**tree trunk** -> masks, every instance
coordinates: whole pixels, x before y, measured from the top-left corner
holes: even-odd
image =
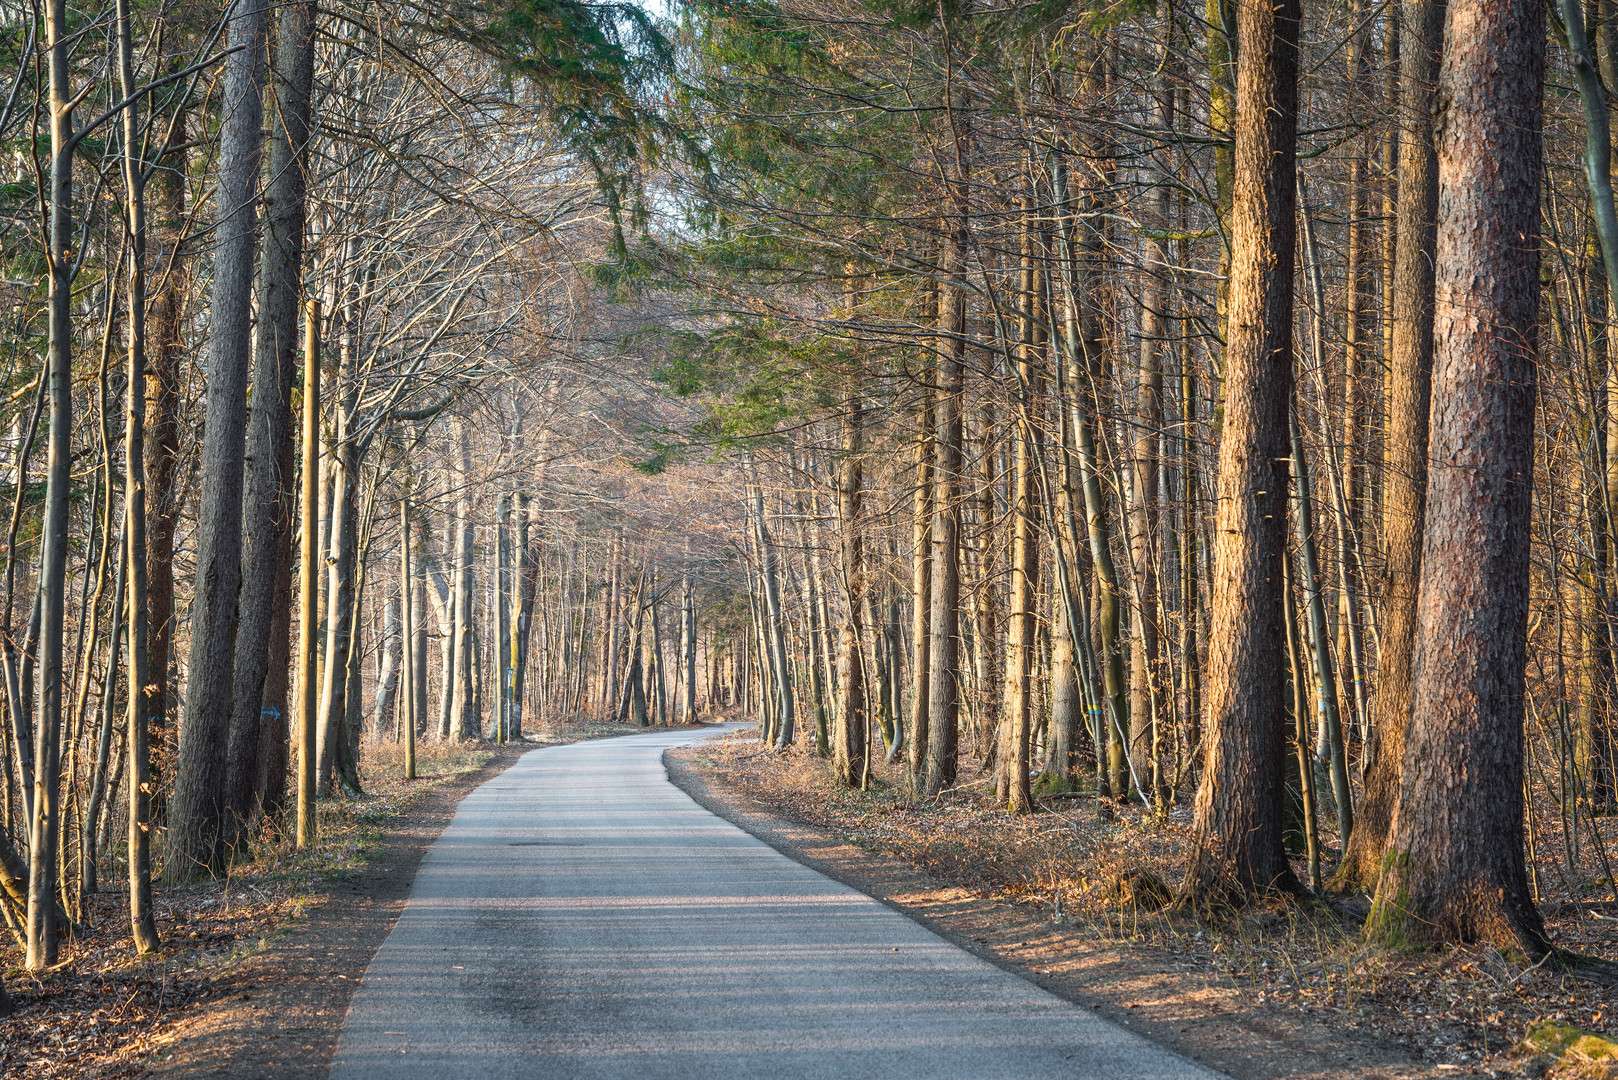
[[[1368,927],[1383,942],[1422,944],[1480,941],[1542,957],[1551,948],[1529,891],[1523,852],[1523,735],[1539,298],[1539,197],[1542,162],[1542,100],[1546,40],[1544,5],[1533,0],[1451,0],[1438,98],[1446,105],[1436,140],[1439,191],[1436,254],[1431,460],[1445,464],[1430,475],[1418,608],[1413,707],[1385,867]]]
[[[474,539],[469,488],[471,469],[470,436],[464,418],[456,417],[455,434],[459,447],[459,491],[456,501],[454,532],[454,561],[452,571],[453,618],[450,633],[452,645],[452,704],[450,714],[450,737],[457,743],[482,737],[481,722],[475,722],[473,654],[475,647],[472,610],[474,600],[473,543]]]
[[[933,492],[932,473],[935,405],[932,393],[926,393],[916,441],[912,525],[912,698],[909,729],[908,776],[912,791],[920,791],[924,781],[928,749],[927,718],[930,701],[931,653],[930,621],[932,563],[930,537]]]
[[[146,551],[149,684],[156,707],[148,711],[149,736],[157,761],[165,766],[173,759],[169,727],[176,703],[170,674],[175,621],[174,576],[176,526],[183,497],[175,482],[179,451],[178,417],[181,373],[189,338],[189,326],[185,320],[185,300],[190,291],[189,262],[183,252],[188,223],[186,195],[189,167],[184,110],[175,115],[174,149],[151,177],[152,242],[151,265],[165,268],[150,304],[149,341],[144,388],[145,401]],[[154,767],[156,790],[163,789],[161,769]]]
[[[510,561],[511,506],[509,493],[501,493],[497,499],[494,545],[495,569],[491,582],[491,591],[494,601],[490,615],[494,628],[494,662],[496,685],[495,737],[498,744],[509,740],[508,728],[511,705],[511,612],[514,595]]]
[[[1135,632],[1131,639],[1130,690],[1131,756],[1150,791],[1141,793],[1161,813],[1166,813],[1168,795],[1162,772],[1162,710],[1165,706],[1159,683],[1158,572],[1158,523],[1159,447],[1163,426],[1163,357],[1166,338],[1169,260],[1162,241],[1148,237],[1143,246],[1145,276],[1141,298],[1139,355],[1140,361],[1134,406],[1134,436],[1131,454],[1129,513],[1130,564],[1135,583]],[[1172,130],[1171,89],[1158,85],[1152,107],[1151,127],[1166,134]],[[1160,230],[1170,228],[1168,188],[1158,183],[1149,190],[1147,212]],[[1166,76],[1170,58],[1171,18],[1162,20],[1159,68]]]
[[[29,830],[29,885],[26,930],[26,966],[37,971],[54,964],[57,956],[56,854],[60,836],[59,808],[64,628],[68,567],[69,496],[72,429],[72,338],[71,307],[76,241],[72,216],[72,178],[75,135],[69,83],[69,40],[65,0],[46,0],[46,21],[51,153],[47,266],[49,278],[47,381],[49,402],[47,485],[41,531],[41,561],[36,593],[40,613],[39,676],[33,750],[34,769]]]
[[[210,317],[206,413],[200,469],[207,481],[200,490],[185,702],[165,858],[165,876],[178,884],[200,872],[215,873],[223,868],[223,798],[242,549],[242,503],[257,220],[256,202],[260,168],[266,10],[261,0],[242,0],[230,15],[230,42],[247,47],[226,59]]]
[[[417,710],[416,684],[423,674],[417,664],[415,645],[415,586],[412,566],[410,508],[410,499],[406,497],[400,500],[401,631],[403,685],[400,700],[400,726],[405,758],[405,779],[416,779],[416,732],[420,720]]]
[[[782,608],[775,550],[766,525],[762,486],[754,468],[753,487],[751,498],[755,536],[759,550],[764,607],[763,615],[764,645],[769,651],[769,663],[772,670],[779,728],[776,734],[775,746],[782,749],[792,744],[795,738],[795,711],[794,694],[788,667],[785,620]]]
[[[428,549],[425,553],[425,590],[433,608],[438,627],[440,673],[436,733],[440,741],[450,738],[454,701],[455,661],[455,591],[451,587],[453,580],[453,553],[450,579],[446,579],[435,554]],[[453,538],[449,550],[454,551]]]
[[[1287,513],[1288,405],[1291,391],[1299,0],[1239,6],[1238,131],[1232,233],[1229,334],[1226,349],[1226,399],[1220,444],[1212,618],[1207,669],[1204,767],[1195,804],[1196,849],[1181,890],[1186,901],[1236,900],[1298,886],[1280,844],[1284,796],[1282,760],[1287,718],[1283,698],[1284,638],[1278,620]]]
[[[838,688],[831,737],[833,768],[837,780],[845,786],[863,788],[868,781],[868,719],[865,700],[864,666],[860,652],[861,630],[865,584],[863,575],[864,559],[861,518],[863,433],[863,400],[857,387],[847,398],[843,421],[843,443],[837,478],[837,500],[842,576],[846,588],[844,621],[839,637],[837,664]]]
[[[1357,816],[1357,839],[1351,839],[1331,886],[1336,889],[1374,889],[1378,877],[1397,793],[1412,702],[1416,606],[1420,578],[1427,479],[1429,406],[1433,353],[1433,245],[1438,193],[1434,153],[1432,103],[1444,34],[1445,0],[1406,0],[1402,20],[1398,220],[1393,272],[1393,305],[1387,392],[1387,436],[1383,470],[1383,534],[1386,558],[1380,598],[1378,679],[1363,796]]]
[[[691,572],[688,568],[682,576],[682,608],[681,631],[682,683],[683,681],[681,724],[691,724],[697,722],[696,639],[696,624]]]
[[[261,721],[252,810],[255,820],[278,819],[285,810],[289,756],[290,719],[295,710],[290,695],[290,676],[292,661],[292,616],[294,608],[291,583],[294,526],[297,522],[297,503],[290,496],[287,506],[289,527],[280,533],[276,555],[276,575],[271,604],[272,613],[261,702]],[[288,438],[282,448],[280,474],[290,480],[296,476],[295,438]]]
[[[528,496],[518,492],[514,497],[515,534],[513,546],[514,558],[512,570],[513,588],[518,591],[513,598],[509,636],[511,655],[511,695],[510,738],[520,741],[523,737],[530,636],[532,631],[533,613],[543,565],[538,553],[530,549],[535,540],[531,530],[531,520],[535,520],[535,509]],[[541,654],[542,663],[549,652],[542,636]],[[545,668],[541,668],[541,700],[543,700]]]
[[[1021,231],[1022,265],[1020,285],[1019,354],[1017,358],[1014,487],[1012,498],[1009,617],[1005,655],[1005,714],[1000,755],[1005,773],[1005,803],[1010,813],[1028,813],[1035,809],[1030,788],[1030,732],[1037,634],[1037,599],[1040,587],[1040,503],[1036,491],[1036,476],[1044,453],[1037,420],[1044,396],[1045,323],[1042,254],[1037,248],[1032,199],[1025,201]]]
[[[327,560],[329,567],[326,606],[325,662],[322,674],[318,745],[319,791],[323,797],[336,794],[345,727],[359,718],[347,716],[348,659],[355,628],[353,624],[358,514],[356,487],[358,483],[357,455],[346,419],[346,402],[337,402],[338,419],[329,468],[332,496],[331,524]],[[350,395],[345,384],[344,397]]]
[[[305,303],[305,343],[304,348],[299,596],[298,695],[298,722],[295,730],[298,747],[297,815],[296,846],[300,850],[312,847],[316,839],[318,676],[318,617],[320,561],[318,520],[321,464],[320,413],[321,385],[320,302],[312,297]]]
[[[274,120],[270,149],[270,179],[263,198],[266,232],[259,283],[257,333],[245,462],[246,490],[243,500],[241,583],[233,665],[223,826],[234,847],[245,840],[260,811],[256,794],[261,732],[267,718],[263,693],[270,659],[280,553],[294,526],[293,475],[281,469],[293,437],[292,388],[297,368],[298,322],[304,243],[306,183],[314,61],[315,4],[306,0],[282,6],[278,13],[273,84]],[[266,736],[279,735],[279,725],[270,724]]]
[[[929,800],[954,783],[957,775],[959,714],[960,479],[962,468],[962,406],[967,298],[961,279],[966,272],[967,224],[962,206],[944,242],[939,290],[935,421],[933,443],[932,504],[928,659],[930,671],[926,720],[926,760],[919,793]]]
[[[129,249],[128,278],[128,366],[125,444],[125,522],[120,577],[127,577],[129,599],[125,608],[121,594],[115,604],[116,619],[127,619],[127,739],[129,790],[127,856],[131,937],[138,955],[156,954],[159,943],[153,910],[150,855],[151,809],[148,735],[165,706],[164,689],[151,678],[146,535],[148,509],[145,465],[147,405],[145,247],[146,229],[142,164],[134,148],[139,146],[137,112],[132,106],[123,114],[124,161]],[[133,92],[133,43],[129,0],[118,0],[120,91],[127,97]],[[114,675],[110,663],[103,706],[110,722]],[[86,814],[86,826],[93,829],[97,820],[93,810]],[[118,636],[114,631],[112,653],[116,657]],[[94,844],[89,844],[89,862],[93,864]]]
[[[380,739],[384,736],[394,708],[400,671],[400,646],[401,634],[398,601],[390,597],[384,603],[381,651],[372,716],[372,729]]]

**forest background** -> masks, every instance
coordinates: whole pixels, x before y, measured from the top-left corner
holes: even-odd
[[[1614,727],[1618,474],[1618,222],[1610,175],[1610,92],[1618,87],[1618,14],[1609,2],[1432,2],[809,3],[697,0],[656,14],[613,3],[72,3],[0,4],[5,182],[0,187],[0,492],[8,506],[0,626],[0,910],[26,970],[51,969],[87,924],[86,896],[120,889],[134,954],[160,953],[151,887],[219,875],[275,846],[318,848],[317,803],[360,798],[384,769],[414,774],[416,745],[501,740],[582,717],[647,725],[746,716],[773,747],[811,746],[836,785],[892,789],[922,808],[952,790],[1014,815],[1079,798],[1140,811],[1175,837],[1164,899],[1205,916],[1281,895],[1371,897],[1368,940],[1401,948],[1476,942],[1573,970],[1600,966],[1552,942],[1538,905],[1618,897],[1606,847],[1618,789]]]

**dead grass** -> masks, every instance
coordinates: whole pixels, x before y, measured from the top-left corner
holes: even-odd
[[[787,818],[824,829],[874,853],[900,858],[949,883],[1143,949],[1149,963],[1165,970],[1210,972],[1242,993],[1245,1000],[1349,1029],[1364,1028],[1396,1038],[1418,1059],[1446,1070],[1513,1076],[1536,1067],[1509,1054],[1531,1022],[1551,1018],[1599,1031],[1618,1031],[1618,990],[1541,965],[1524,965],[1489,947],[1467,946],[1441,953],[1407,954],[1372,948],[1361,937],[1364,900],[1306,905],[1279,903],[1218,921],[1130,903],[1130,897],[1156,891],[1143,878],[1175,886],[1183,873],[1190,834],[1190,807],[1180,804],[1161,822],[1136,805],[1100,804],[1092,797],[1042,800],[1042,813],[1014,818],[987,804],[988,786],[973,761],[962,762],[961,785],[927,804],[908,797],[898,769],[880,764],[870,791],[841,789],[808,745],[781,754],[763,749],[751,732],[702,746],[696,759],[752,800]],[[1584,862],[1537,867],[1550,933],[1562,947],[1607,960],[1618,959],[1618,918],[1572,902],[1610,885],[1592,881],[1602,856],[1587,849]],[[1536,820],[1554,825],[1555,806],[1540,806]],[[1618,820],[1601,819],[1602,829],[1618,829]]]

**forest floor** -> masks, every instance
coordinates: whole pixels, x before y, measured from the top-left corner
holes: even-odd
[[[158,958],[141,960],[132,951],[122,867],[103,881],[103,891],[86,898],[79,938],[63,943],[60,964],[44,973],[26,972],[14,941],[0,949],[0,973],[19,1010],[0,1024],[0,1076],[27,1075],[43,1080],[145,1076],[261,1078],[324,1077],[351,993],[407,899],[417,864],[465,795],[535,747],[631,733],[642,729],[602,722],[540,728],[519,745],[418,743],[418,779],[402,780],[402,749],[383,741],[363,748],[365,796],[322,802],[318,813],[319,842],[311,852],[295,852],[286,836],[265,843],[217,882],[153,890],[162,947]]]
[[[752,731],[668,753],[671,776],[695,798],[790,855],[917,918],[960,945],[1166,1045],[1244,1080],[1544,1075],[1550,1062],[1515,1050],[1530,1024],[1547,1019],[1596,1031],[1618,1029],[1618,990],[1543,967],[1527,967],[1486,946],[1415,955],[1370,948],[1360,937],[1365,904],[1276,904],[1220,922],[1150,910],[1152,893],[1180,881],[1190,834],[1189,806],[1179,806],[1158,822],[1136,805],[1098,804],[1094,797],[1041,800],[1043,812],[1016,819],[987,805],[987,780],[963,761],[960,787],[923,806],[904,796],[897,771],[883,764],[870,791],[852,792],[834,785],[828,765],[802,743],[786,753],[766,751]],[[1618,919],[1583,899],[1589,889],[1611,885],[1585,880],[1601,862],[1585,850],[1572,867],[1541,866],[1536,876],[1551,935],[1565,949],[1618,960]]]

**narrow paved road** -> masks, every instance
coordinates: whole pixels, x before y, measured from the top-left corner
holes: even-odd
[[[334,1080],[483,1077],[787,1080],[791,1078],[1208,1078],[1216,1075],[950,944],[905,916],[790,859],[704,809],[666,780],[662,751],[706,737],[708,732],[661,732],[536,750],[468,797],[421,865],[407,906],[353,998],[331,1073]]]

